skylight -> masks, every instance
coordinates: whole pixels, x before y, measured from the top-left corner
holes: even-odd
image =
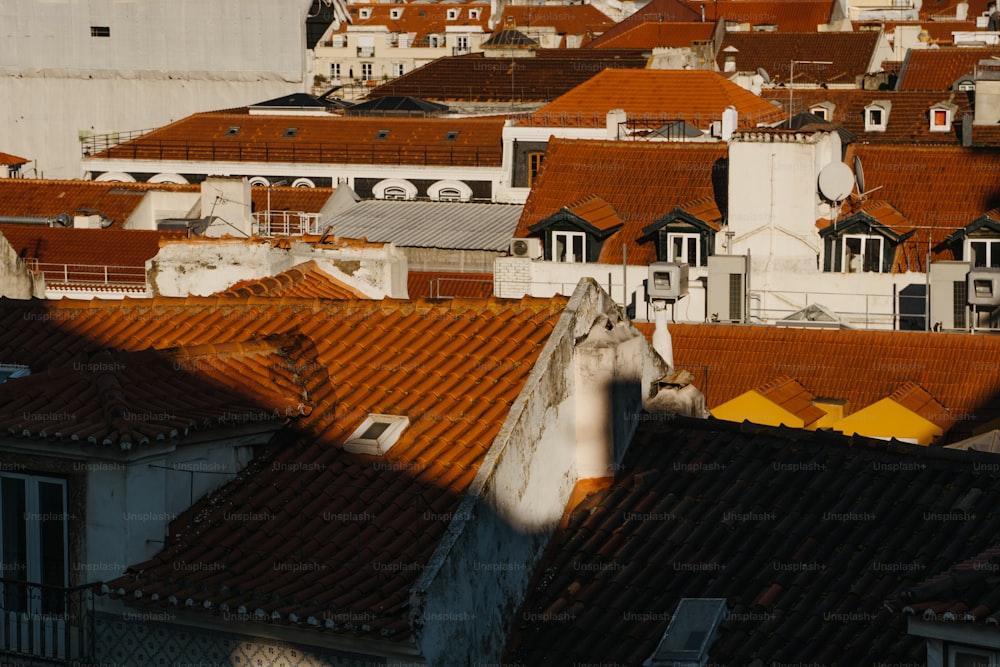
[[[685,667],[702,666],[707,663],[709,651],[717,633],[719,625],[727,614],[726,598],[682,598],[654,653],[643,663],[643,667]]]
[[[298,131],[298,127],[288,127],[284,132],[283,136],[287,138],[292,138],[296,137]]]
[[[18,364],[0,363],[0,383],[4,383],[9,379],[14,379],[24,377],[30,375],[30,368],[26,365]]]
[[[240,126],[230,126],[226,132],[226,136],[234,136],[239,132],[240,128]]]
[[[395,445],[402,433],[410,423],[407,416],[376,414],[368,415],[362,423],[347,439],[344,446],[345,451],[359,454],[382,455]]]
[[[459,131],[449,131],[446,135],[445,140],[452,141],[454,141],[457,137],[459,133]]]
[[[390,132],[390,130],[386,129],[382,129],[377,132],[376,139],[383,139],[387,138]]]

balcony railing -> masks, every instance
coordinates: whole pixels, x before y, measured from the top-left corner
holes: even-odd
[[[369,58],[374,57],[374,46],[360,46],[356,48],[356,53],[357,57]]]
[[[132,266],[96,265],[52,263],[29,260],[28,265],[31,272],[44,277],[47,286],[51,287],[56,285],[120,287],[125,288],[141,288],[145,287],[147,279],[145,268]]]
[[[0,655],[35,659],[61,665],[75,665],[92,661],[95,655],[94,598],[91,586],[63,588],[0,578]]]
[[[380,145],[373,143],[312,143],[295,141],[242,143],[237,141],[202,142],[182,140],[172,141],[140,140],[111,147],[97,156],[104,159],[211,161],[264,162],[338,164],[377,164],[463,166],[497,166],[501,163],[502,147],[477,147],[390,144]]]
[[[84,156],[94,155],[119,144],[127,142],[139,137],[149,132],[153,131],[154,128],[133,131],[110,133],[81,137],[82,152]]]
[[[256,226],[257,234],[262,237],[289,236],[301,236],[307,234],[320,234],[324,231],[320,227],[320,214],[286,211],[265,211],[252,214]]]

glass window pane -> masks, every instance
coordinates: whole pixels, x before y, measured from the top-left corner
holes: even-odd
[[[687,240],[687,251],[686,262],[692,266],[697,266],[698,262],[698,244],[697,239],[689,237]]]
[[[882,261],[882,240],[877,238],[866,238],[865,259],[864,271],[869,272],[880,272]]]
[[[861,263],[862,257],[862,253],[861,238],[849,237],[845,239],[844,254],[844,265],[847,271],[852,273],[861,271],[862,267]]]
[[[584,237],[577,235],[572,235],[573,251],[573,261],[578,262],[584,262]]]
[[[63,587],[67,585],[66,576],[65,549],[66,524],[64,486],[59,483],[39,481],[38,486],[39,528],[41,565],[40,572],[40,583],[50,586]]]
[[[970,242],[970,247],[972,254],[973,266],[978,267],[983,267],[987,266],[987,242],[977,241]]]
[[[995,268],[1000,268],[1000,242],[994,241],[989,243],[990,252],[989,253],[989,266]]]
[[[27,580],[27,564],[26,523],[25,480],[16,478],[1,478],[0,483],[0,512],[2,516],[2,577],[8,579]],[[27,612],[27,601],[26,590],[22,587],[8,584],[3,587],[3,609],[23,612]]]

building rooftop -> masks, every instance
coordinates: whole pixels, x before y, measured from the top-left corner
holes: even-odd
[[[566,299],[407,301],[320,300],[284,297],[190,298],[107,302],[0,303],[0,346],[8,362],[29,365],[34,376],[101,353],[118,354],[146,350],[165,359],[210,344],[227,350],[229,368],[246,368],[248,375],[222,371],[217,381],[243,401],[262,391],[303,388],[310,408],[296,415],[279,444],[266,448],[231,482],[202,499],[170,523],[164,549],[151,560],[131,566],[122,577],[108,584],[108,592],[151,611],[185,608],[190,612],[216,616],[244,609],[261,621],[401,642],[410,638],[409,593],[441,538],[565,306]],[[373,413],[408,417],[409,425],[383,458],[347,452],[344,440]],[[253,357],[257,346],[272,342],[281,352],[280,372],[270,374]],[[77,446],[46,432],[44,439],[56,446]],[[45,396],[58,396],[69,389],[60,384],[47,387]],[[169,387],[185,387],[181,365]],[[12,418],[10,403],[2,402],[0,418]],[[234,515],[253,517],[245,521],[229,520]],[[269,406],[262,400],[252,404],[261,409]],[[200,570],[183,566],[203,562]]]
[[[1000,47],[980,48],[960,47],[929,49],[910,49],[902,65],[897,83],[897,91],[950,91],[959,78],[968,75],[973,75],[980,60],[992,59],[1000,56]]]
[[[30,160],[6,153],[0,152],[0,165],[9,166],[16,166],[26,164],[31,161]]]
[[[783,115],[780,109],[715,72],[704,70],[640,70],[606,69],[528,116],[516,119],[519,125],[574,127],[605,127],[607,111],[623,108],[630,118],[643,118],[651,122],[655,119],[661,123],[683,120],[704,130],[710,121],[720,119],[725,108],[733,105],[739,114],[739,127],[755,127],[758,123],[779,122]]]
[[[682,598],[724,598],[728,611],[709,650],[710,664],[922,664],[926,651],[923,639],[907,634],[906,619],[883,606],[885,598],[993,545],[1000,522],[1000,477],[995,467],[977,468],[993,455],[846,438],[829,434],[677,418],[657,421],[653,415],[641,425],[609,488],[590,494],[572,510],[549,544],[513,631],[503,661],[530,664],[580,662],[639,665],[652,655]],[[947,520],[958,513],[971,519]]]
[[[351,23],[344,22],[323,36],[327,42],[333,34],[345,34],[349,32],[365,32],[365,28],[376,28],[384,26],[392,33],[407,33],[412,35],[411,45],[417,47],[429,47],[428,36],[432,34],[444,34],[448,26],[462,26],[488,33],[492,6],[488,3],[452,4],[416,2],[403,2],[390,5],[385,3],[351,3],[347,7]],[[449,18],[448,9],[453,9],[455,18]],[[321,41],[319,46],[331,46],[331,44]],[[469,10],[478,10],[475,17]],[[367,13],[367,18],[362,18],[363,13]]]
[[[830,62],[830,65],[801,62],[797,62],[794,68],[794,84],[819,83],[853,84],[873,66],[872,60],[881,36],[879,32],[727,32],[715,57],[719,70],[724,71],[731,58],[737,72],[754,72],[761,68],[767,72],[773,82],[788,83],[792,61],[811,61]]]
[[[409,271],[407,275],[408,294],[411,299],[428,298],[453,298],[457,297],[470,298],[481,298],[493,296],[494,287],[494,278],[492,273],[466,273],[444,272]]]
[[[536,49],[534,57],[513,59],[487,56],[481,53],[438,59],[411,71],[376,88],[369,93],[369,98],[391,95],[410,95],[434,100],[481,102],[541,102],[550,101],[570,90],[606,68],[644,68],[649,56],[636,49],[617,49],[608,53],[594,52],[578,49]]]
[[[391,242],[400,247],[413,247],[497,251],[506,250],[517,226],[522,210],[521,205],[482,203],[377,200],[364,200],[328,219],[329,233],[338,237],[364,238],[374,242]]]
[[[689,47],[695,42],[703,42],[712,40],[716,24],[708,22],[669,22],[649,21],[635,24],[631,26],[597,38],[585,46],[590,48],[599,49],[636,48],[651,49],[659,47]]]
[[[705,20],[713,22],[722,19],[726,21],[755,26],[775,26],[779,32],[817,32],[817,27],[828,23],[833,12],[835,3],[831,0],[693,0],[688,4],[699,11],[704,10]]]
[[[208,112],[195,114],[98,153],[90,158],[171,161],[303,162],[325,164],[404,164],[466,166],[499,166],[501,157],[501,134],[504,118],[499,116],[468,118],[434,117],[429,118],[272,115],[255,115],[244,112]],[[456,130],[458,134],[448,138]]]
[[[605,240],[599,261],[620,265],[622,260],[622,244],[626,242],[629,264],[647,264],[657,260],[654,243],[639,243],[644,228],[675,208],[696,201],[700,210],[706,206],[703,199],[725,197],[726,179],[724,167],[727,149],[725,144],[709,143],[606,141],[574,140],[553,138],[548,144],[545,161],[526,202],[514,237],[529,237],[529,228],[563,208],[595,195],[608,204],[622,221],[624,226]]]
[[[365,299],[367,295],[335,278],[320,268],[315,261],[310,260],[273,276],[257,279],[240,281],[221,293],[225,296],[241,297],[258,296],[333,299]]]

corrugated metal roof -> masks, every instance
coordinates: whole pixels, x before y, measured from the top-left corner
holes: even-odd
[[[375,242],[391,242],[399,246],[457,249],[504,250],[513,236],[523,207],[519,205],[478,203],[378,200],[365,200],[330,220],[334,234],[341,237],[362,238]]]

